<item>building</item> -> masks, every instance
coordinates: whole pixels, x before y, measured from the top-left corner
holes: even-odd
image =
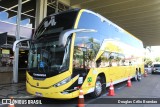
[[[21,17],[21,21],[22,21],[29,18],[30,22],[29,24],[33,26],[32,27],[24,26],[21,25],[20,28],[20,34],[19,32],[20,39],[25,38],[31,38],[32,33],[34,33],[34,27],[35,29],[44,17],[57,12],[63,11],[69,9],[69,6],[66,5],[56,0],[25,0],[23,1],[22,2]],[[16,39],[17,24],[15,23],[11,23],[4,20],[0,20],[0,84],[6,83],[10,83],[14,81],[13,78],[14,78],[13,65],[15,60],[14,59],[14,54],[12,50],[13,44]],[[19,45],[20,48],[19,53],[18,76],[15,77],[17,78],[21,81],[21,79],[25,80],[25,71],[27,67],[28,63],[27,64],[28,56],[29,42],[25,42]],[[7,12],[8,14],[7,18],[9,19],[14,17],[18,17],[17,12],[18,14],[18,1],[19,0],[8,3],[4,0],[0,0],[0,13],[3,12]],[[7,80],[6,78],[7,76]]]

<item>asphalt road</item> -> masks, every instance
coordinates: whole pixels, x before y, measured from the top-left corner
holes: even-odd
[[[86,95],[85,98],[85,103],[86,107],[122,107],[160,107],[160,104],[124,104],[118,104],[118,101],[122,102],[127,100],[132,101],[134,100],[129,98],[149,98],[153,99],[154,98],[158,98],[159,101],[160,99],[160,75],[149,75],[148,77],[142,78],[141,82],[136,82],[132,81],[132,87],[128,88],[127,86],[126,88],[126,82],[121,83],[117,85],[115,85],[115,91],[116,95],[111,97],[109,96],[107,96],[107,90],[101,97],[94,99],[93,100],[90,96]],[[15,105],[15,107],[76,107],[77,105],[78,100],[77,98],[75,99],[63,101],[61,100],[45,99],[44,97],[44,99],[52,104],[34,105]],[[117,102],[117,104],[107,104],[109,100],[113,100],[115,102],[113,103]],[[8,105],[1,105],[0,107],[8,107]],[[114,98],[115,99],[108,99],[110,98]],[[126,98],[127,99],[122,99],[122,98]],[[116,98],[118,98],[118,100],[117,100]],[[55,104],[58,103],[60,104]],[[107,89],[108,91],[108,88]]]

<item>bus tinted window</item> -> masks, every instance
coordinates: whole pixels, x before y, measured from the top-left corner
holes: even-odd
[[[101,44],[104,39],[109,40],[114,40],[121,41],[126,44],[133,46],[137,48],[143,48],[143,46],[142,42],[138,40],[134,37],[130,36],[131,35],[127,33],[127,32],[122,29],[116,27],[112,24],[106,21],[102,21],[99,17],[93,14],[85,12],[83,12],[78,25],[78,28],[92,29],[97,30],[97,34],[100,36],[96,37],[98,36],[93,37],[96,38],[100,40],[101,42]]]
[[[77,33],[76,34],[76,35],[74,47],[74,67],[77,68],[84,68],[83,66],[87,67],[85,68],[90,68],[95,66],[94,59],[96,56],[99,50],[100,46],[100,41],[94,37],[97,37],[95,36],[99,37],[98,36],[97,33],[93,33],[83,32],[79,33],[81,32]]]
[[[49,16],[42,21],[42,22],[37,29],[36,34],[35,32],[34,38],[38,38],[42,36],[50,36],[50,34],[53,38],[56,34],[57,35],[64,30],[73,28],[77,15],[78,12],[77,11],[73,11],[71,12],[67,12],[63,13],[50,16]]]
[[[78,25],[78,28],[91,29],[95,29],[96,30],[98,34],[106,35],[108,26],[107,25],[107,24],[100,20],[100,18],[90,13],[84,12],[83,12]]]

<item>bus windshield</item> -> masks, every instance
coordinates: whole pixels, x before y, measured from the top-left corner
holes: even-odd
[[[70,51],[71,39],[68,39],[67,43],[65,47],[62,47],[58,46],[58,41],[55,41],[51,40],[53,41],[43,42],[36,42],[32,44],[30,49],[29,56],[29,68],[31,72],[33,70],[31,69],[36,69],[41,72],[47,72],[60,71],[58,72],[65,71],[67,68],[68,70],[69,64],[69,55]]]
[[[59,37],[61,32],[68,29],[72,29],[74,26],[75,21],[78,13],[78,11],[69,11],[67,12],[63,12],[58,14],[54,14],[49,16],[44,19],[43,20],[37,29],[33,36],[30,49],[29,56],[29,71],[34,72],[57,72],[59,73],[65,71],[69,68],[69,56],[70,52],[71,38],[68,38],[67,43],[65,47],[62,47],[58,45]]]

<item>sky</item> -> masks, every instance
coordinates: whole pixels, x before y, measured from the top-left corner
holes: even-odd
[[[6,12],[0,12],[0,25],[1,23],[0,29],[0,33],[5,32],[7,32],[8,35],[16,35],[16,26],[14,24],[18,23],[15,21],[17,21],[17,17],[15,16],[8,18],[8,13]],[[32,24],[30,24],[30,19],[26,19],[24,20],[23,20],[20,22],[21,26],[26,26],[24,27],[20,27],[20,36],[26,38],[30,38],[30,37],[32,33]],[[8,23],[10,24],[7,24]]]
[[[160,46],[152,46],[151,49],[151,53],[153,58],[156,57],[160,57]]]
[[[8,13],[6,12],[0,12],[0,21],[5,21],[11,23],[16,24],[16,21],[17,17],[16,16],[8,18]],[[21,25],[31,27],[30,23],[30,19],[26,19],[21,21]]]
[[[156,57],[160,57],[160,46],[151,46],[151,51],[148,51],[148,49],[146,49],[146,57],[151,58],[153,61]]]

